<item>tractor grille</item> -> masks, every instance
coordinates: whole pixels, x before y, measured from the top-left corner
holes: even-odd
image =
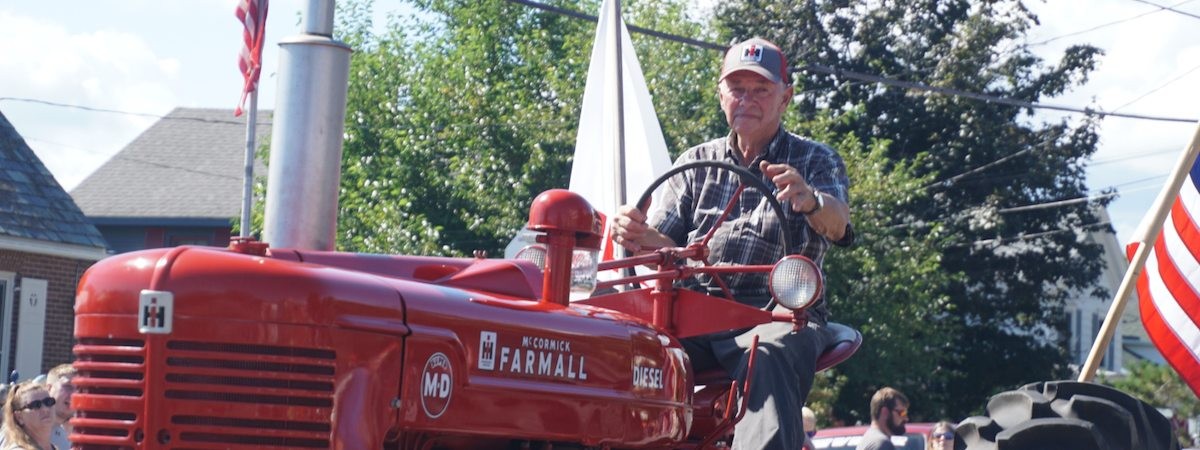
[[[165,343],[165,358],[154,358],[165,363],[165,367],[151,369],[148,376],[156,376],[159,395],[142,395],[147,389],[143,342],[132,340],[81,340],[76,352],[82,375],[88,378],[77,394],[114,396],[108,404],[126,406],[110,411],[80,411],[76,433],[92,436],[107,436],[135,443],[150,439],[150,448],[313,448],[329,448],[330,444],[336,354],[332,350],[280,346],[172,340]],[[141,403],[147,399],[161,404],[152,409],[168,419],[149,426],[142,416],[145,406]],[[83,445],[84,450],[131,447]]]
[[[87,435],[94,444],[81,446],[88,450],[131,449],[134,441],[141,441],[141,436],[133,436],[141,409],[144,389],[145,357],[144,341],[138,339],[80,338],[74,349],[76,356],[75,366],[80,370],[76,378],[77,389],[72,402],[76,412],[74,433]],[[88,398],[94,398],[105,406],[101,409],[95,408]]]

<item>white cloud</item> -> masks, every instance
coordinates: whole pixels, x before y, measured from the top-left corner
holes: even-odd
[[[74,34],[55,22],[0,11],[0,48],[6,49],[6,56],[0,59],[0,97],[5,97],[144,113],[165,113],[177,103],[170,83],[178,76],[179,61],[158,57],[143,38],[130,33],[107,30]],[[59,181],[70,190],[103,160],[118,150],[152,122],[149,118],[109,113],[87,112],[66,107],[10,100],[0,103],[0,107]]]

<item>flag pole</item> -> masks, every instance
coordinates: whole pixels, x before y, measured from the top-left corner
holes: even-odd
[[[245,238],[250,236],[251,220],[251,213],[253,202],[253,178],[255,154],[257,106],[258,89],[256,89],[249,94],[249,113],[247,118],[246,135],[246,143],[244,165],[243,195],[239,231],[239,237]]]
[[[1151,213],[1141,222],[1133,240],[1138,246],[1119,287],[1097,337],[1080,372],[1078,381],[1089,382],[1093,379],[1104,353],[1110,343],[1131,291],[1135,288],[1137,278],[1140,274],[1160,232],[1165,218],[1192,166],[1200,149],[1200,123],[1198,123],[1191,142],[1183,151],[1151,209]]]
[[[616,74],[611,78],[615,81],[616,104],[616,116],[617,134],[615,158],[616,193],[617,205],[623,205],[627,203],[625,164],[625,132],[624,109],[622,53],[623,45],[621,38],[621,0],[613,0],[611,35],[610,39],[614,44],[612,53],[615,58],[615,63],[611,65]]]

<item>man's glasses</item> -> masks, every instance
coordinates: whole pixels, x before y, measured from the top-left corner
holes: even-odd
[[[953,440],[955,436],[954,432],[936,433],[930,436],[933,440]]]
[[[753,86],[749,88],[739,87],[728,88],[730,87],[722,87],[721,92],[726,95],[734,98],[741,99],[763,100],[769,98],[776,93],[776,89],[759,86]]]
[[[812,438],[815,436],[816,432],[815,430],[813,431],[807,431],[805,432],[807,436],[807,437]]]
[[[20,408],[17,408],[13,411],[31,410],[35,410],[40,409],[44,407],[52,407],[56,404],[56,400],[52,397],[47,397],[42,399],[32,401],[28,403],[24,406]]]
[[[893,411],[901,417],[906,419],[908,418],[908,414],[907,409],[902,409],[904,410],[898,409],[894,409]]]

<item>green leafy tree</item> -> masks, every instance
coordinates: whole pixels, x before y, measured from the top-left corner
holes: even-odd
[[[864,337],[863,347],[849,361],[834,369],[839,381],[831,403],[832,413],[849,423],[870,421],[866,406],[872,393],[884,385],[896,387],[907,393],[919,409],[914,409],[914,418],[920,413],[934,420],[945,412],[930,405],[944,405],[943,388],[953,379],[947,349],[961,330],[952,319],[954,306],[942,292],[955,280],[955,275],[940,268],[941,248],[947,239],[938,223],[925,227],[897,226],[896,216],[928,196],[923,186],[929,183],[931,175],[917,176],[918,169],[926,157],[920,154],[910,162],[890,160],[887,155],[888,141],[875,139],[865,143],[853,134],[834,134],[837,124],[858,120],[859,109],[835,117],[827,113],[808,123],[796,118],[796,130],[835,147],[844,158],[851,183],[852,222],[855,228],[856,244],[849,248],[833,248],[826,261],[827,287],[834,321],[855,324]],[[822,385],[817,383],[815,399],[823,399]]]
[[[813,118],[822,110],[862,109],[854,120],[832,123],[835,132],[888,141],[887,157],[898,164],[911,164],[915,176],[931,181],[920,196],[892,217],[891,226],[915,228],[939,238],[929,243],[941,253],[938,272],[963,275],[928,292],[939,309],[893,318],[886,309],[855,317],[855,325],[892,330],[923,315],[951,323],[960,334],[951,343],[936,349],[917,347],[929,358],[938,359],[949,381],[927,388],[938,389],[939,405],[916,404],[917,411],[931,406],[940,415],[960,418],[980,409],[989,395],[1031,381],[1067,376],[1063,304],[1070,289],[1089,290],[1102,267],[1099,246],[1078,238],[1076,232],[1112,230],[1099,222],[1088,203],[1020,210],[1010,208],[1088,196],[1083,167],[1096,146],[1095,121],[1085,118],[1075,122],[1035,123],[1030,109],[849,79],[812,70],[797,76],[798,114]],[[810,64],[1032,102],[1055,96],[1084,81],[1102,52],[1089,46],[1071,47],[1054,65],[1045,63],[1019,44],[1036,18],[1018,1],[919,0],[766,2],[751,0],[731,0],[717,7],[723,37],[761,36],[776,42],[791,53],[797,67]],[[889,384],[919,389],[884,365],[863,372],[873,386]],[[865,411],[868,393],[846,388],[839,404]],[[895,292],[880,288],[843,301],[882,304]],[[907,340],[906,333],[888,334],[889,339]],[[877,206],[856,201],[855,210]]]
[[[1200,416],[1200,400],[1169,365],[1159,365],[1143,360],[1135,363],[1129,367],[1129,374],[1121,377],[1100,377],[1099,382],[1113,387],[1136,397],[1152,406],[1171,410],[1175,418],[1176,434],[1182,447],[1190,447],[1195,445],[1188,433],[1186,419]]]
[[[465,255],[479,248],[495,255],[524,223],[531,199],[545,189],[567,187],[581,102],[595,29],[594,23],[499,0],[423,0],[410,2],[417,15],[392,18],[385,33],[373,34],[368,1],[351,2],[340,6],[342,38],[355,49],[351,64],[339,225],[338,247],[348,250],[388,253]],[[694,141],[697,134],[707,132],[718,117],[687,102],[701,95],[687,85],[713,75],[706,51],[675,44],[665,44],[639,36],[633,40],[642,59],[651,93],[658,99],[681,95],[684,102],[659,102],[668,145]],[[626,21],[646,20],[651,26],[670,31],[703,34],[703,27],[688,20],[682,1],[627,2]],[[549,2],[584,11],[597,11],[599,2]]]

